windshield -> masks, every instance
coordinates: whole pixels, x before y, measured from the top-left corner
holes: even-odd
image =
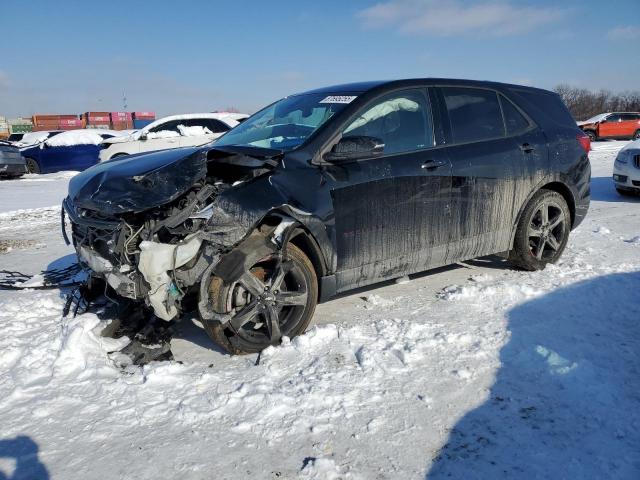
[[[240,124],[216,141],[214,145],[227,146],[234,145],[273,149],[283,151],[289,151],[299,146],[321,126],[334,115],[355,99],[355,95],[304,94],[285,98],[269,106],[255,114]]]
[[[604,119],[608,114],[609,113],[604,113],[606,114],[599,114],[590,118],[584,122],[591,123],[595,123],[600,121]]]

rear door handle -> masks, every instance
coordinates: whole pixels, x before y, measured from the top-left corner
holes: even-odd
[[[429,170],[433,170],[444,166],[448,164],[449,163],[443,160],[428,160],[422,164],[421,168],[424,169]]]
[[[519,146],[519,148],[525,153],[530,153],[534,151],[535,149],[533,146],[527,143],[525,143]]]

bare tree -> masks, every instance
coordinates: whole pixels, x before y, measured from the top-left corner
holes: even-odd
[[[640,91],[629,91],[617,93],[613,93],[607,90],[592,91],[587,89],[574,87],[566,84],[560,84],[553,90],[559,94],[576,120],[584,120],[601,113],[620,111],[627,111],[636,112],[640,111]]]

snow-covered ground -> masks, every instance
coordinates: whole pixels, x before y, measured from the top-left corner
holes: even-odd
[[[572,235],[562,262],[539,273],[512,271],[499,259],[479,259],[339,298],[317,308],[317,326],[299,338],[264,352],[258,366],[255,356],[231,357],[220,354],[198,328],[186,321],[171,345],[175,360],[121,368],[125,341],[100,336],[106,322],[91,314],[61,319],[62,299],[58,291],[0,292],[0,478],[102,479],[106,478],[259,479],[301,478],[334,479],[505,478],[640,479],[640,199],[618,196],[610,179],[614,157],[624,141],[594,144],[592,202],[588,218]],[[59,205],[69,173],[0,183],[0,247],[0,266],[30,272],[71,259],[59,235]]]

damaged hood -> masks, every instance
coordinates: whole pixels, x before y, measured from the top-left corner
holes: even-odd
[[[206,175],[207,168],[206,151],[194,148],[181,148],[119,158],[98,164],[73,177],[69,184],[69,198],[75,206],[101,212],[107,215],[114,215],[132,212],[141,212],[175,200]]]

